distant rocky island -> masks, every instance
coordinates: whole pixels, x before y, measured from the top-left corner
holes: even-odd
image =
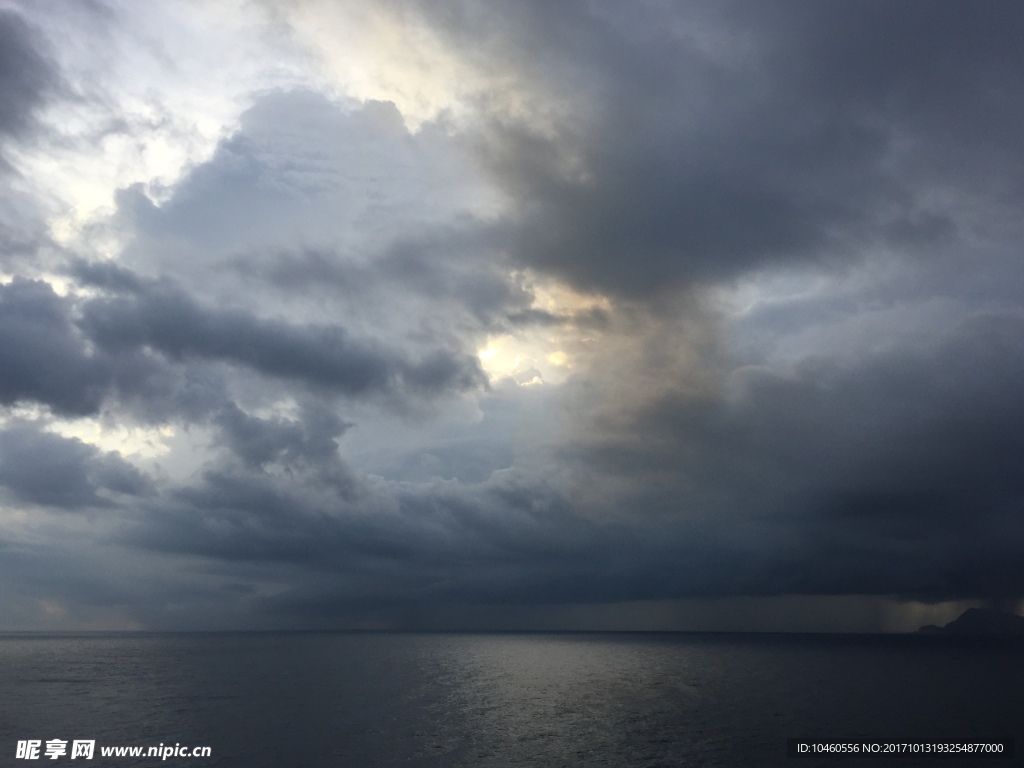
[[[970,608],[953,621],[943,626],[931,625],[922,626],[916,633],[920,634],[963,635],[1019,635],[1024,636],[1024,617],[998,610],[979,608]]]

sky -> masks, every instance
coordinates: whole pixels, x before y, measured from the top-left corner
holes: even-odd
[[[152,0],[0,0],[0,630],[433,629],[900,631],[950,620],[971,605],[1022,608],[1024,537],[1024,223],[1024,4],[869,0],[674,2],[667,0],[435,0]]]

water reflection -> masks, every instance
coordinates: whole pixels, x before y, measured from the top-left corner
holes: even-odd
[[[837,638],[670,635],[266,634],[0,638],[0,754],[14,755],[16,739],[96,738],[98,745],[154,745],[162,742],[212,746],[214,755],[201,766],[556,766],[560,765],[679,766],[786,765],[785,737],[980,736],[986,734],[1021,738],[1024,709],[1024,648],[1021,644],[930,642],[917,638]],[[153,760],[120,758],[117,765],[148,765]]]

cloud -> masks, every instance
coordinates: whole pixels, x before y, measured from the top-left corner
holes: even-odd
[[[210,274],[207,268],[244,256],[248,263],[262,266],[285,250],[318,248],[359,263],[367,255],[425,227],[450,225],[453,218],[481,213],[488,194],[461,154],[444,121],[429,123],[410,134],[393,102],[332,100],[321,93],[299,88],[262,93],[240,117],[237,130],[219,142],[211,158],[191,169],[156,206],[141,184],[119,192],[120,217],[130,226],[134,242],[124,251],[123,262],[148,271],[152,269]]]
[[[113,502],[111,495],[143,496],[150,490],[149,482],[135,467],[114,452],[103,452],[79,439],[69,439],[43,431],[31,425],[14,425],[0,431],[0,482],[18,502],[67,509],[111,506]]]
[[[228,402],[213,420],[222,431],[223,440],[230,450],[246,464],[253,467],[262,467],[271,462],[280,462],[287,465],[303,462],[322,464],[336,458],[338,445],[335,438],[340,436],[351,426],[341,420],[335,412],[323,407],[312,407],[307,409],[300,421],[277,418],[268,419],[249,416],[233,402]]]
[[[58,295],[49,282],[15,277],[9,284],[0,286],[0,319],[6,331],[0,340],[0,403],[8,406],[40,404],[58,416],[77,417],[96,415],[106,406],[146,403],[142,410],[167,417],[169,408],[175,415],[204,414],[209,410],[210,394],[200,395],[200,389],[209,390],[210,378],[185,365],[174,369],[140,345],[106,351],[80,327],[81,315],[89,301]]]
[[[187,293],[222,307],[344,327],[354,336],[373,336],[386,345],[409,348],[436,345],[475,348],[475,336],[531,303],[532,296],[510,274],[494,235],[495,197],[442,118],[409,132],[393,103],[335,101],[308,90],[263,93],[241,117],[238,129],[220,143],[210,159],[190,170],[171,191],[134,185],[118,192],[118,210],[110,225],[126,240],[119,263],[148,278],[171,277]]]
[[[385,394],[395,391],[426,395],[469,389],[484,384],[476,358],[443,350],[431,350],[412,359],[371,340],[353,339],[341,326],[322,324],[299,324],[261,318],[247,311],[205,308],[180,289],[166,282],[142,285],[120,272],[113,282],[135,289],[126,295],[93,299],[83,304],[81,326],[91,340],[110,353],[146,347],[174,361],[193,359],[214,360],[243,365],[261,374],[298,381],[350,396]]]
[[[40,259],[40,249],[51,242],[45,217],[52,209],[51,201],[42,199],[32,187],[33,178],[22,173],[11,151],[16,145],[21,150],[37,138],[42,130],[40,116],[46,106],[65,94],[60,68],[52,59],[49,47],[37,28],[18,13],[9,9],[0,9],[0,183],[0,270],[8,273],[17,271],[33,273]]]
[[[604,498],[610,514],[651,521],[670,530],[676,521],[696,528],[708,543],[717,542],[724,560],[716,569],[740,593],[853,594],[887,592],[946,599],[1020,591],[1024,585],[1008,571],[1024,534],[1016,522],[1023,490],[1015,468],[1023,457],[1019,433],[1024,417],[1014,390],[1024,367],[1020,316],[977,315],[940,341],[918,348],[898,347],[843,363],[826,357],[805,360],[788,372],[761,367],[739,368],[729,373],[727,385],[712,391],[667,390],[654,395],[638,384],[633,398],[606,405],[562,449],[561,462],[578,470],[572,497]]]
[[[995,3],[978,12],[949,5],[935,13],[914,3],[802,4],[768,10],[755,3],[732,3],[713,9],[693,4],[644,3],[642,12],[626,17],[607,4],[563,3],[555,10],[539,4],[475,8],[453,1],[423,12],[423,18],[451,44],[474,52],[470,60],[497,79],[508,70],[531,87],[538,101],[525,115],[489,114],[478,134],[480,156],[519,207],[511,249],[521,263],[559,275],[584,288],[627,297],[643,297],[686,284],[722,281],[765,266],[855,262],[868,250],[898,242],[923,258],[939,240],[961,237],[975,223],[972,214],[1010,216],[1003,195],[1018,196],[989,173],[1021,159],[1017,136],[1024,125],[1019,78],[1020,53],[1012,42],[1024,23],[1018,9]]]
[[[86,339],[76,327],[70,316],[70,302],[56,294],[49,284],[41,281],[16,279],[7,285],[0,286],[0,321],[5,331],[0,338],[0,402],[6,405],[27,401],[46,403],[57,413],[82,415],[96,412],[112,383],[113,373],[109,361],[100,356],[89,354]]]
[[[108,140],[93,142],[96,120],[64,121],[61,159],[108,184],[110,211],[70,213],[19,239],[5,230],[0,305],[1,545],[24,568],[18,611],[60,588],[44,564],[80,543],[65,601],[151,626],[208,625],[310,626],[391,614],[411,626],[438,626],[467,606],[550,619],[563,606],[764,598],[768,607],[800,596],[898,596],[930,601],[1012,599],[1024,592],[1019,572],[1023,413],[1016,393],[1024,374],[1020,245],[1021,12],[1016,4],[923,7],[915,2],[681,3],[542,2],[410,4],[400,0],[382,10],[344,15],[354,25],[384,18],[416,51],[345,63],[364,80],[326,83],[338,63],[320,48],[268,55],[332,37],[330,13],[312,34],[303,11],[231,10],[239,70],[212,78],[197,107],[165,130],[143,124],[175,111],[168,67],[152,80],[153,103],[131,100],[135,82],[101,82],[146,59],[133,45],[78,78],[83,114],[125,113]],[[0,21],[22,58],[0,61],[17,110],[0,117],[4,140],[27,140],[59,77],[26,25],[8,13]],[[107,33],[112,41],[177,14],[124,7]],[[45,162],[23,188],[27,211],[47,211]],[[113,431],[139,431],[155,448],[144,455],[114,450]],[[108,563],[145,586],[119,591],[99,575]],[[382,70],[405,60],[424,63],[414,71]]]
[[[58,296],[49,283],[18,278],[0,288],[0,318],[6,331],[0,343],[0,403],[36,402],[50,406],[55,413],[80,416],[96,413],[107,398],[119,393],[125,397],[156,397],[170,382],[158,380],[168,366],[192,360],[220,362],[243,366],[266,376],[286,379],[347,396],[400,395],[428,397],[475,388],[485,384],[476,359],[455,351],[440,349],[422,351],[414,358],[370,340],[353,339],[339,326],[290,323],[264,319],[248,312],[219,310],[204,307],[170,283],[143,283],[127,270],[79,265],[76,269],[93,285],[126,290],[123,294],[82,299]]]
[[[56,91],[60,81],[59,73],[44,52],[45,48],[40,36],[20,15],[11,10],[3,9],[0,13],[0,135],[9,138],[24,138],[34,126],[34,114],[45,102],[48,96]]]

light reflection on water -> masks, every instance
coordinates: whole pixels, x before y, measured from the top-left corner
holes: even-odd
[[[17,739],[96,738],[98,745],[211,745],[214,758],[188,761],[195,766],[374,765],[449,766],[691,766],[785,765],[784,738],[794,736],[822,738],[1015,737],[1024,749],[1024,646],[1019,643],[904,637],[887,638],[695,635],[270,633],[242,634],[45,637],[0,636],[0,766],[12,762]],[[153,765],[155,760],[119,758],[110,765]],[[930,764],[906,759],[902,766]]]

